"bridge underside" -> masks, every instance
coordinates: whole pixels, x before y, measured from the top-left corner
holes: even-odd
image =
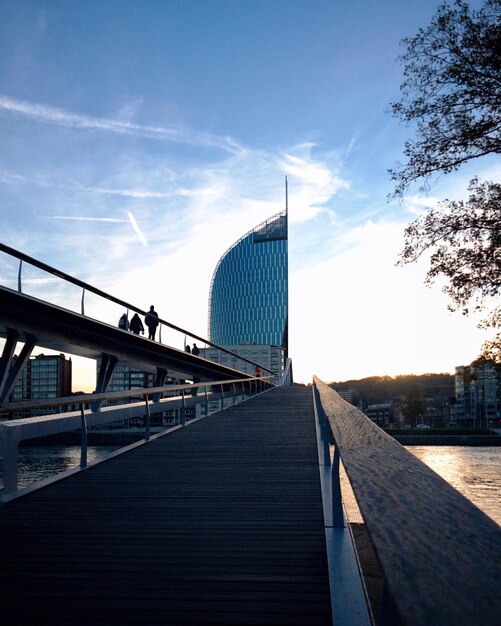
[[[12,357],[19,341],[25,345],[19,367],[22,366],[35,346],[92,359],[102,358],[105,354],[108,365],[110,357],[115,362],[145,372],[162,372],[170,377],[182,379],[191,379],[196,376],[202,381],[245,378],[247,375],[232,369],[192,355],[185,352],[156,342],[62,308],[0,286],[0,336],[8,341],[0,365],[0,390],[7,379],[12,363]],[[4,388],[3,400],[10,390]]]
[[[114,355],[121,364],[146,372],[154,372],[160,367],[166,369],[172,377],[179,378],[197,376],[203,381],[230,378],[244,378],[245,376],[235,370],[170,347],[73,312],[0,286],[0,337],[7,338],[10,329],[18,334],[18,341],[29,343],[34,338],[37,346],[88,358],[96,359],[105,354]]]

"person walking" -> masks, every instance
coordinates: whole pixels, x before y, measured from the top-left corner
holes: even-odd
[[[129,329],[129,323],[127,315],[127,313],[124,313],[120,318],[118,324],[118,326],[120,329],[127,330]]]
[[[197,347],[196,343],[193,343],[193,346],[191,352],[193,355],[198,356],[200,352],[198,347]]]
[[[148,335],[148,339],[155,340],[156,329],[159,323],[159,319],[158,313],[154,310],[154,306],[152,304],[149,311],[145,317],[145,322],[148,327],[149,334]]]
[[[137,334],[137,336],[140,332],[144,334],[144,327],[140,318],[138,314],[136,313],[135,313],[130,322],[129,327],[132,333]]]

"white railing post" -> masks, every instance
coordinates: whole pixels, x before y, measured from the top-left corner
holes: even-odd
[[[21,258],[19,263],[18,278],[18,292],[21,293],[22,293],[22,283],[21,279],[22,269],[22,260]]]
[[[149,441],[150,437],[150,412],[149,399],[147,394],[145,394],[146,411],[145,422],[145,441]]]
[[[181,392],[182,394],[182,406],[180,410],[181,412],[181,425],[185,426],[186,422],[186,407],[185,392],[183,388]]]
[[[320,405],[320,426],[323,446],[324,454],[324,464],[327,466],[331,464],[330,445],[330,428],[327,421],[325,414]],[[334,451],[337,452],[337,449]]]
[[[88,438],[87,427],[84,409],[83,403],[80,403],[81,421],[81,454],[80,467],[83,469],[87,467],[87,460]]]
[[[17,490],[17,475],[18,453],[18,444],[19,442],[18,433],[13,429],[5,427],[2,430],[2,442],[4,469],[4,487],[6,493],[11,493]]]
[[[210,415],[209,414],[209,407],[208,390],[207,386],[206,384],[204,388],[205,392],[205,396],[206,410],[206,416]]]
[[[332,504],[332,519],[333,527],[338,528],[344,528],[345,524],[339,473],[339,464],[340,458],[338,448],[336,445],[334,451],[334,458],[331,470],[331,482]]]
[[[85,289],[84,287],[82,291],[81,306],[81,315],[84,316],[85,314],[84,307]]]

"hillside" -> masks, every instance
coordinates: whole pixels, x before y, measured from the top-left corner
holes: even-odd
[[[361,402],[364,409],[367,405],[386,402],[398,397],[405,397],[410,391],[421,391],[429,406],[440,406],[442,402],[447,401],[454,396],[454,376],[449,374],[435,374],[431,373],[420,375],[400,375],[395,377],[385,376],[376,376],[355,380],[328,383],[335,391],[346,390],[352,390],[352,403],[358,406]]]

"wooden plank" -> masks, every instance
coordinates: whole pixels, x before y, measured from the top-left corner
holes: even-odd
[[[0,507],[0,595],[5,623],[142,624],[331,624],[331,612],[324,529],[311,393],[307,388],[277,388],[134,450]]]

